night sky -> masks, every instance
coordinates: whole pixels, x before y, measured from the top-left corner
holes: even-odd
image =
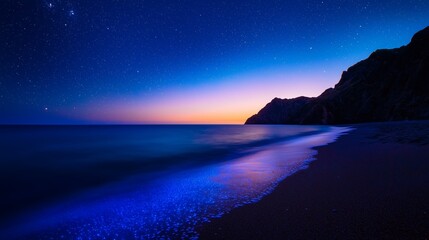
[[[415,32],[429,25],[429,0],[376,0],[372,1],[340,0],[311,1],[307,0],[221,1],[195,0],[165,1],[121,0],[1,0],[0,8],[0,123],[14,124],[29,123],[43,124],[118,123],[242,123],[274,97],[289,98],[302,95],[316,96],[339,81],[341,72],[379,48],[391,48],[406,45]]]

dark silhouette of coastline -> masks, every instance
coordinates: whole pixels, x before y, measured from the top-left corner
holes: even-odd
[[[300,97],[292,99],[283,99],[275,98],[256,114],[247,120],[245,124],[342,124],[410,120],[420,120],[429,119],[429,27],[416,33],[409,44],[400,48],[377,50],[366,59],[356,64],[343,73],[339,83],[333,88],[326,89],[320,96],[314,98]]]

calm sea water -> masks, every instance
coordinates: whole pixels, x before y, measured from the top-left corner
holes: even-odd
[[[313,147],[328,144],[349,129],[344,128],[321,126],[293,126],[191,125],[169,126],[158,125],[150,126],[0,126],[0,210],[2,214],[0,220],[0,239],[86,239],[117,238],[121,239],[198,238],[195,227],[242,205],[254,202],[270,192],[281,180],[299,170],[305,169],[316,153]]]

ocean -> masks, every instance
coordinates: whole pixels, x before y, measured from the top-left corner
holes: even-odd
[[[317,153],[314,147],[325,145],[334,141],[349,128],[325,126],[249,125],[118,125],[102,126],[0,126],[0,190],[2,194],[0,200],[0,239],[147,239],[174,238],[191,239],[198,238],[196,227],[222,215],[237,207],[257,201],[274,189],[278,183],[295,172],[305,169]]]

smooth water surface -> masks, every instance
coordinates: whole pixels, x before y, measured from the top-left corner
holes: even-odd
[[[306,166],[316,153],[313,147],[328,144],[349,129],[345,128],[316,126],[227,126],[190,125],[185,126],[0,126],[0,144],[1,156],[0,165],[2,200],[0,210],[5,213],[1,220],[0,237],[23,239],[90,239],[114,238],[139,239],[162,238],[198,238],[195,227],[236,207],[256,201],[271,191],[281,180]]]

